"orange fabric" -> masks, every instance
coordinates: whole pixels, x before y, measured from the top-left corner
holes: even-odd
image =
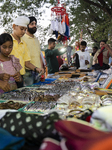
[[[68,27],[69,25],[69,19],[67,14],[65,17],[65,22],[67,25]]]
[[[112,137],[108,137],[107,139],[104,139],[99,142],[99,140],[97,144],[96,142],[95,145],[94,145],[89,149],[92,150],[112,150]]]
[[[61,23],[64,22],[65,22],[65,16],[63,16]]]

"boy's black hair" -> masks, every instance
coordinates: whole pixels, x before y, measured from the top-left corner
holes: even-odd
[[[93,48],[97,50],[98,50],[98,47],[94,46]]]
[[[106,44],[107,41],[105,40],[101,40],[100,43],[103,42]]]
[[[81,41],[81,44],[79,45],[86,46],[87,46],[87,43],[85,41]]]
[[[56,41],[55,39],[51,38],[48,40],[48,45]]]
[[[13,43],[13,40],[11,35],[7,33],[2,33],[0,36],[0,45],[4,44],[5,42],[10,41]]]

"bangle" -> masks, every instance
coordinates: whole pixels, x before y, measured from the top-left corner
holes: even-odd
[[[34,70],[34,72],[36,72],[36,68],[37,68],[39,67],[35,67]]]

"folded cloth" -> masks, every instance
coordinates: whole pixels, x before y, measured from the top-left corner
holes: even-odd
[[[55,121],[60,120],[59,115],[55,112],[53,112],[47,115],[43,116],[38,115],[34,114],[27,114],[23,112],[7,112],[5,116],[0,120],[0,127],[4,128],[6,130],[10,133],[15,136],[22,137],[24,137],[27,142],[40,146],[41,143],[44,138],[48,137],[52,137],[57,139],[59,138],[58,133],[55,129],[54,126],[54,122],[57,122]]]
[[[40,150],[62,150],[60,146],[60,142],[54,139],[50,138],[45,138],[42,143],[39,149]]]
[[[106,131],[112,131],[112,118],[111,120],[112,116],[112,106],[104,106],[106,107],[102,107],[96,110],[92,115],[91,119],[91,123],[93,124],[100,129]]]
[[[11,135],[9,132],[2,128],[0,128],[0,150],[19,150],[20,148],[24,146],[25,142],[24,138],[20,137],[16,137]]]
[[[66,138],[65,144],[67,148],[67,150],[98,150],[107,150],[112,149],[112,145],[111,143],[112,139],[112,135],[111,133],[107,133],[97,130],[94,128],[88,125],[73,121],[62,120],[55,123],[55,127],[61,134],[64,138]]]
[[[110,68],[111,67],[107,64],[103,63],[103,65],[101,67],[100,64],[98,64],[92,65],[92,69],[97,70],[105,70]]]

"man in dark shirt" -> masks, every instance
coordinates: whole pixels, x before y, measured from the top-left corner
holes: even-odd
[[[65,53],[66,49],[62,52],[60,52],[61,48],[59,49],[54,49],[55,47],[55,42],[56,40],[52,38],[51,37],[48,41],[48,48],[49,49],[45,50],[45,54],[48,70],[48,77],[54,74],[54,73],[59,71],[59,64],[57,59],[56,56],[63,55],[61,54]]]

